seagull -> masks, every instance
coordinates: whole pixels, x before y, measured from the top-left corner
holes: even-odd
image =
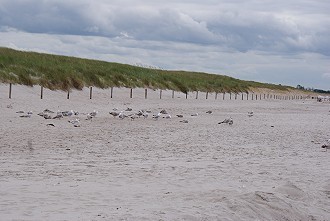
[[[198,113],[194,113],[196,114],[191,114],[191,116],[198,116]]]
[[[123,120],[124,118],[129,117],[122,112],[124,111],[121,111],[118,116],[119,118]]]
[[[149,115],[148,112],[144,112],[143,115],[144,119],[148,118]]]
[[[161,114],[160,111],[158,114],[154,115],[153,116],[154,119],[157,120],[160,118]]]
[[[88,113],[86,117],[86,120],[92,120],[93,116],[92,115]]]
[[[162,114],[168,114],[168,112],[164,109],[159,112]]]
[[[210,114],[214,113],[210,110],[205,112],[208,114]]]
[[[188,123],[188,120],[181,120],[180,122],[184,123]]]
[[[96,116],[98,112],[99,111],[94,110],[94,111],[89,114],[93,117],[97,117]]]
[[[162,118],[171,119],[171,115],[169,114],[164,117]]]
[[[325,142],[326,143],[322,145],[322,148],[325,148],[326,152],[328,148],[329,150],[330,148],[330,139],[329,139]]]
[[[108,113],[114,117],[116,117],[120,114],[117,112],[110,112]]]
[[[28,112],[27,114],[23,115],[22,115],[19,117],[30,118],[32,114],[33,113]]]
[[[251,117],[254,115],[253,111],[249,111],[251,112],[248,112],[248,116]]]
[[[223,121],[218,123],[219,124],[226,123],[230,125],[234,124],[233,123],[233,119],[231,117],[229,118],[228,118],[224,120]]]
[[[65,116],[69,116],[69,117],[75,114],[73,110],[69,110],[71,111],[66,111],[62,112],[62,115]]]
[[[61,111],[58,111],[56,116],[52,118],[54,119],[58,119],[63,118],[63,115]]]
[[[80,127],[80,121],[77,117],[75,120],[69,120],[68,122],[72,124],[73,124],[74,127]]]
[[[175,115],[178,116],[176,117],[183,118],[183,115],[177,114],[179,115]]]

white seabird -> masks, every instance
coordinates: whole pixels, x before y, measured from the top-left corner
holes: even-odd
[[[154,119],[157,120],[160,118],[161,114],[160,111],[158,114],[154,115],[153,116]]]
[[[118,116],[119,118],[123,120],[124,118],[129,117],[122,112],[124,111],[121,111]]]
[[[327,152],[327,149],[330,149],[330,139],[328,139],[322,146],[323,149],[324,147]]]
[[[228,118],[224,120],[223,121],[218,123],[219,124],[226,123],[230,125],[234,124],[233,123],[233,119],[231,117],[229,118]]]
[[[93,117],[97,117],[96,116],[98,113],[98,111],[95,110],[89,114]]]

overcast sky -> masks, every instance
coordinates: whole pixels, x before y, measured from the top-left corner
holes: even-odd
[[[23,50],[35,51],[103,60],[131,64],[140,64],[158,67],[165,69],[200,71],[217,74],[222,74],[241,79],[294,86],[298,84],[308,87],[330,90],[330,0],[183,0],[179,1],[169,0],[62,0],[0,0],[0,46]]]

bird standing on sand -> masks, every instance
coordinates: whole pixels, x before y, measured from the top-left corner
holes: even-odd
[[[249,112],[248,113],[248,117],[252,117],[254,114],[254,113],[255,112],[251,111]]]
[[[233,124],[233,120],[230,116],[230,118],[228,118],[224,120],[223,121],[218,123],[219,124],[225,123],[231,125]]]
[[[153,116],[154,119],[157,120],[160,118],[161,114],[160,111],[158,114],[154,115]]]
[[[329,139],[325,142],[326,143],[322,145],[322,148],[325,148],[326,152],[328,148],[329,150],[330,148],[330,139]]]

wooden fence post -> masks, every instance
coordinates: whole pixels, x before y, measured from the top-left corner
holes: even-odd
[[[230,101],[232,98],[232,93],[230,91]]]
[[[247,91],[246,95],[247,93],[247,100],[249,100],[249,96],[248,98],[249,94]]]
[[[43,86],[41,86],[41,88],[40,99],[43,99]]]
[[[235,100],[237,100],[237,93],[235,93]]]
[[[133,96],[133,90],[134,89],[130,88],[130,98],[134,97]]]
[[[92,99],[92,85],[90,88],[90,99]]]
[[[215,101],[217,99],[218,93],[217,91],[215,94]]]
[[[186,100],[188,97],[188,92],[186,92]]]
[[[210,92],[206,92],[206,99],[208,99],[208,93]]]
[[[225,100],[225,91],[223,94],[223,100]]]
[[[242,100],[244,100],[244,93],[242,93],[241,96],[242,96]]]
[[[11,99],[12,89],[12,83],[10,83],[9,86],[9,99]]]
[[[160,88],[160,99],[162,99],[162,90]]]
[[[145,99],[147,99],[147,88],[145,88]]]
[[[70,89],[68,89],[67,94],[67,99],[71,98],[70,97]]]
[[[174,99],[174,90],[172,90],[172,99]]]
[[[198,99],[198,91],[196,91],[196,99]]]

